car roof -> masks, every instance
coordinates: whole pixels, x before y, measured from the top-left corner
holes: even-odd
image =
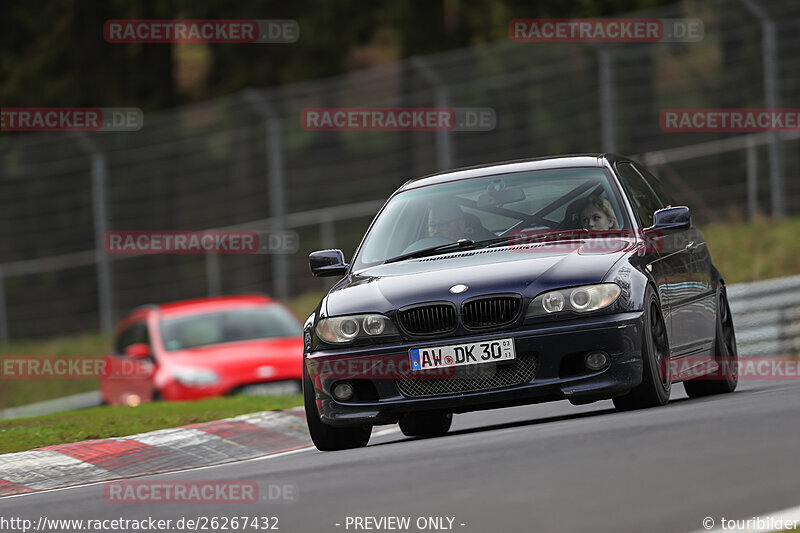
[[[450,170],[410,180],[400,187],[397,192],[442,183],[497,174],[549,169],[584,167],[594,167],[601,168],[609,165],[619,160],[629,160],[616,154],[604,153],[591,153],[589,154],[573,154],[506,161]]]
[[[274,300],[264,295],[250,294],[252,295],[241,295],[217,297],[209,297],[170,302],[152,306],[156,309],[163,315],[183,313],[194,311],[203,312],[223,308],[235,307],[243,305],[262,304],[273,302]]]
[[[170,302],[161,304],[147,304],[134,309],[118,324],[118,328],[124,327],[133,322],[145,319],[149,313],[156,312],[162,315],[171,315],[210,312],[217,310],[226,309],[249,305],[257,305],[277,302],[278,301],[261,294],[249,294],[245,295],[239,295],[190,299]]]

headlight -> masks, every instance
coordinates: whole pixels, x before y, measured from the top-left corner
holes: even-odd
[[[183,385],[188,386],[202,386],[215,384],[219,381],[219,377],[213,370],[198,368],[178,368],[173,371],[173,374],[176,380]]]
[[[398,334],[391,321],[387,317],[377,314],[369,314],[367,315],[356,315],[321,319],[316,326],[316,333],[324,342],[335,344],[342,344],[351,342],[358,337],[372,337]]]
[[[526,317],[532,317],[543,316],[564,311],[571,311],[581,313],[595,311],[609,306],[616,300],[621,292],[620,287],[612,282],[594,285],[590,285],[558,290],[540,294],[530,303]]]
[[[380,335],[385,331],[387,320],[382,317],[378,315],[369,315],[362,320],[362,326],[364,331],[369,335]]]

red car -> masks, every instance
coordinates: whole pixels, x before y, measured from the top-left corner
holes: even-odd
[[[108,405],[132,405],[155,400],[180,401],[239,393],[272,393],[299,392],[302,375],[303,338],[301,325],[292,313],[278,301],[259,295],[247,295],[198,299],[138,307],[118,324],[112,353],[107,357],[105,371],[100,387],[103,400]]]

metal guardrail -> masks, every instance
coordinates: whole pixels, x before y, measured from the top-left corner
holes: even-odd
[[[778,356],[800,352],[800,276],[793,276],[747,283],[729,285],[727,290],[735,327],[739,354],[746,356]]]
[[[97,390],[44,401],[0,410],[0,420],[28,417],[33,417],[71,410],[89,408],[101,405],[101,395],[99,390]]]

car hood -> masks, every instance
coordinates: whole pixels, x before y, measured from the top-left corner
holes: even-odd
[[[562,287],[601,282],[606,274],[617,261],[632,251],[636,244],[636,240],[623,238],[606,241],[602,249],[589,248],[586,241],[573,241],[560,244],[492,248],[414,259],[371,267],[352,274],[337,283],[327,296],[322,308],[326,317],[367,312],[385,313],[410,304],[440,300],[459,302],[479,295],[495,293],[518,293],[531,298],[544,291]],[[449,289],[457,284],[467,285],[467,290],[459,294],[450,294]]]
[[[287,337],[285,338],[260,339],[227,343],[189,348],[175,351],[165,352],[164,362],[170,366],[209,368],[220,370],[248,368],[261,364],[278,364],[301,359],[303,347],[303,337]]]

